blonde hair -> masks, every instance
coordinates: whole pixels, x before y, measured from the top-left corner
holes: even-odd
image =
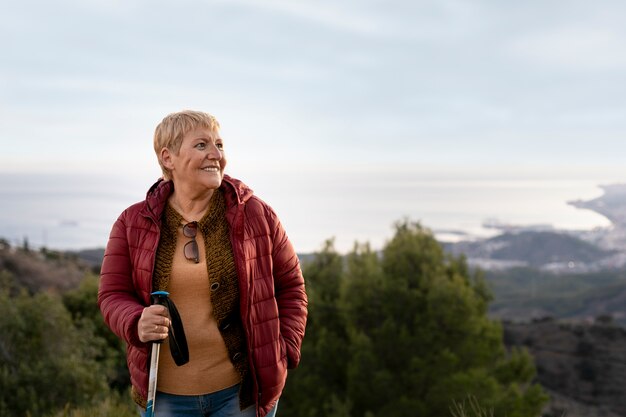
[[[187,133],[198,128],[206,128],[215,132],[219,131],[220,127],[219,123],[215,117],[207,113],[198,111],[188,110],[168,114],[156,127],[154,135],[154,148],[165,179],[171,179],[169,171],[163,164],[161,157],[161,149],[167,148],[176,155],[179,153],[183,138]]]

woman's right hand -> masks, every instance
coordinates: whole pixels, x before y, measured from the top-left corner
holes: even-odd
[[[138,336],[141,342],[145,343],[158,340],[167,339],[170,322],[167,308],[161,305],[156,304],[145,308],[144,309],[138,322]]]

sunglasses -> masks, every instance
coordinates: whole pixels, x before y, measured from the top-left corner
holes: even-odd
[[[183,227],[183,232],[184,236],[192,239],[184,245],[184,254],[187,260],[192,260],[196,263],[199,263],[199,251],[196,239],[195,238],[197,234],[197,223],[196,221],[185,224]]]

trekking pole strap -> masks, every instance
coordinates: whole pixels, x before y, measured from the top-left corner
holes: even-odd
[[[178,311],[173,301],[169,297],[167,292],[161,291],[152,293],[152,303],[162,305],[168,309],[171,323],[168,330],[168,335],[171,355],[177,366],[181,366],[189,362],[189,355],[188,346],[184,330],[183,324]]]

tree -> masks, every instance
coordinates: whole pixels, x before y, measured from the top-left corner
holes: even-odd
[[[395,234],[380,254],[372,251],[369,245],[356,245],[344,262],[328,244],[314,261],[304,269],[310,298],[310,322],[304,342],[301,370],[294,372],[290,381],[295,390],[286,391],[285,400],[302,406],[291,409],[285,415],[318,415],[362,417],[425,416],[450,416],[450,406],[471,396],[497,416],[526,417],[538,415],[547,398],[539,386],[533,384],[534,366],[529,354],[518,351],[507,353],[503,345],[501,324],[488,318],[487,309],[491,297],[480,272],[471,273],[463,257],[456,258],[445,254],[430,232],[416,223],[405,221],[396,224]],[[323,404],[325,413],[310,414],[310,409]],[[334,414],[329,407],[336,404]]]
[[[346,381],[345,360],[348,353],[347,336],[345,332],[346,327],[339,309],[340,286],[344,267],[342,257],[335,251],[333,240],[328,240],[310,263],[304,266],[307,283],[307,293],[309,300],[309,313],[305,341],[302,347],[302,357],[306,358],[297,370],[292,371],[280,405],[280,414],[306,417],[329,416],[348,417],[347,411],[350,405],[345,402]]]
[[[94,358],[102,367],[110,387],[124,393],[130,385],[130,378],[126,362],[125,348],[124,344],[105,324],[97,304],[97,298],[99,277],[88,273],[78,287],[65,293],[62,298],[64,304],[71,316],[75,327],[83,334],[83,338],[91,340],[91,345],[96,352]]]
[[[6,290],[0,290],[0,415],[40,415],[68,404],[87,404],[108,391],[105,378],[95,358],[97,354],[97,347],[92,344],[92,340],[74,327],[70,315],[58,297],[44,293],[31,296],[24,291],[13,297]]]

